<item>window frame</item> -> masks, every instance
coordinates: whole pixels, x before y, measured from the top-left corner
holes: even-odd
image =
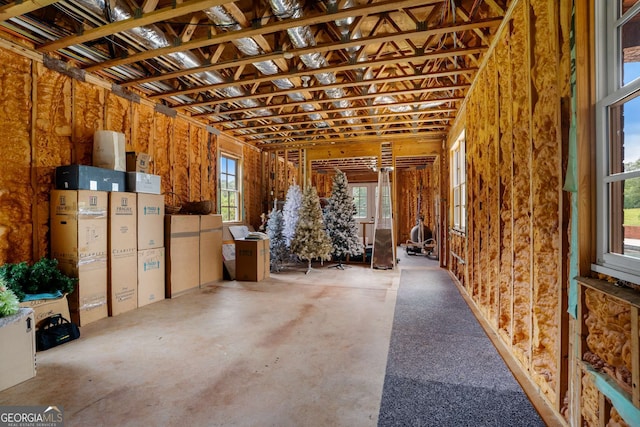
[[[624,180],[640,177],[640,171],[612,171],[612,148],[615,141],[612,135],[614,121],[611,111],[624,103],[640,96],[640,77],[626,84],[622,81],[622,51],[619,30],[622,26],[640,13],[640,1],[622,15],[621,1],[617,1],[612,7],[609,0],[595,0],[596,33],[595,38],[595,66],[596,100],[595,111],[596,147],[596,261],[591,265],[592,270],[623,280],[640,283],[640,259],[612,251],[612,227],[621,220],[612,218],[611,213],[614,208],[610,187],[616,183],[624,184]],[[623,193],[620,194],[618,203],[623,202]],[[624,231],[621,237],[624,246]]]
[[[356,213],[353,218],[360,219],[368,219],[368,196],[369,198],[368,191],[368,186],[354,185],[351,189],[351,195],[353,199],[356,206]],[[362,205],[358,202],[364,199],[364,206],[365,216],[359,216],[358,213],[360,212]],[[354,193],[356,189],[360,189],[361,192],[364,188],[364,197],[361,197],[361,195],[356,196]]]
[[[467,212],[466,171],[466,135],[465,130],[462,130],[451,147],[450,152],[450,164],[451,208],[451,219],[452,229],[462,233],[466,233]]]
[[[222,216],[223,222],[230,223],[240,222],[242,217],[242,176],[241,172],[242,168],[241,158],[229,153],[221,152],[219,156],[218,189],[219,196],[218,201],[218,205],[219,211]],[[223,191],[235,193],[235,206],[229,205],[223,207]],[[235,189],[223,188],[223,174],[228,177],[231,176],[235,177],[236,187]],[[233,160],[235,163],[235,175],[223,171],[223,162],[228,160]],[[226,219],[223,210],[224,208],[232,209],[236,212],[235,219]]]

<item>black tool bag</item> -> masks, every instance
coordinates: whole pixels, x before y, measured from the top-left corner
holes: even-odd
[[[61,313],[46,318],[41,324],[39,330],[36,331],[36,347],[37,351],[43,351],[59,345],[76,339],[80,337],[80,332],[77,325],[62,317]]]

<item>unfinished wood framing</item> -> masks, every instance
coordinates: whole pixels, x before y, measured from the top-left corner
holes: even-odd
[[[0,74],[5,110],[12,112],[0,117],[0,126],[7,140],[0,152],[6,161],[4,178],[0,181],[0,228],[4,242],[0,247],[0,262],[32,261],[48,254],[48,227],[49,193],[54,184],[55,166],[72,164],[92,164],[93,133],[101,128],[125,133],[127,150],[148,152],[152,155],[151,172],[162,176],[162,192],[175,192],[183,201],[211,199],[215,200],[217,180],[215,138],[202,126],[180,117],[171,118],[155,111],[150,103],[136,103],[114,95],[106,87],[79,81],[44,67],[42,63],[0,47],[5,72]],[[250,154],[249,175],[256,176],[259,167],[252,159],[256,155]],[[252,182],[247,186],[252,189],[256,184]],[[249,216],[255,220],[253,212]]]
[[[467,207],[467,238],[468,258],[465,265],[468,280],[465,287],[488,323],[498,334],[551,406],[559,412],[568,388],[567,337],[559,329],[569,327],[563,303],[567,276],[561,260],[566,256],[566,223],[568,216],[562,186],[568,139],[562,129],[567,111],[562,109],[568,95],[568,86],[558,87],[559,82],[568,78],[568,51],[559,32],[566,38],[566,29],[559,28],[559,20],[570,12],[570,2],[523,0],[515,4],[493,50],[489,53],[469,95],[463,121],[466,131],[467,159],[467,186],[471,202]],[[464,251],[463,237],[451,230],[451,242],[456,254]],[[464,278],[465,274],[459,270],[455,277]]]

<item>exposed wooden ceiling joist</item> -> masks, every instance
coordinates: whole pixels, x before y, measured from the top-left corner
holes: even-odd
[[[55,3],[60,0],[20,0],[4,5],[0,5],[0,22],[3,22],[11,18],[21,15],[29,13]]]
[[[77,34],[65,37],[39,46],[38,50],[42,52],[52,52],[70,46],[94,40],[128,30],[134,28],[147,25],[196,12],[202,11],[203,9],[228,3],[233,0],[188,0],[181,3],[157,10],[146,13],[141,12],[141,16],[115,22],[82,32],[82,34]]]
[[[71,66],[93,73],[133,92],[263,149],[344,146],[356,141],[358,148],[373,144],[377,153],[381,143],[440,147],[477,72],[512,0],[456,0],[453,9],[451,0],[368,0],[327,2],[250,0],[108,0],[108,8],[95,7],[97,0],[22,0],[0,6],[0,20],[12,19],[0,27],[0,37],[22,37],[38,51],[69,62]],[[424,153],[407,149],[411,156]]]
[[[366,44],[384,43],[396,40],[409,40],[413,38],[426,37],[436,34],[443,34],[479,28],[497,27],[501,21],[495,18],[468,23],[449,25],[433,28],[417,29],[395,33],[360,38],[355,40],[326,43],[306,48],[292,49],[282,52],[268,53],[200,67],[173,71],[138,79],[122,82],[122,86],[129,86],[176,78],[196,73],[237,67],[258,62],[274,60],[280,60],[285,56],[298,57],[311,53],[325,53],[336,50],[351,49]],[[86,67],[87,72],[98,69],[98,65],[91,67]]]

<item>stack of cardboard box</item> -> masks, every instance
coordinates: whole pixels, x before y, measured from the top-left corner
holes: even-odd
[[[223,279],[222,258],[222,215],[165,215],[165,239],[167,252],[166,273],[166,298],[174,298],[189,290],[206,286],[219,281]]]
[[[222,242],[223,226],[222,215],[216,214],[209,215],[200,215],[199,242],[200,274],[199,283],[201,287],[207,286],[222,280],[223,276]]]
[[[68,276],[78,278],[78,282],[74,291],[69,296],[69,304],[72,321],[81,326],[108,316],[107,299],[107,213],[108,193],[104,191],[74,190],[53,190],[51,194],[50,213],[51,257],[58,259],[60,269]]]
[[[164,236],[164,196],[144,193],[137,193],[137,232],[138,254],[138,307],[163,300],[165,296],[165,259]]]
[[[66,274],[79,279],[76,289],[69,297],[71,319],[81,326],[109,315],[114,316],[157,301],[177,296],[189,290],[222,280],[222,219],[220,215],[164,215],[164,197],[161,193],[160,176],[148,174],[149,156],[143,153],[125,153],[124,135],[116,132],[98,130],[94,137],[94,165],[101,167],[79,165],[61,166],[56,169],[56,188],[51,195],[51,256],[58,259],[60,267]]]
[[[147,174],[148,156],[139,154],[132,166],[134,178],[140,172],[150,185],[127,186],[127,167],[124,134],[111,131],[97,131],[94,135],[93,166],[77,165],[56,167],[56,188],[51,195],[51,257],[58,259],[61,270],[72,277],[78,278],[76,290],[68,297],[72,320],[81,326],[109,315],[116,315],[164,298],[164,247],[163,236],[164,199],[160,193],[160,176]],[[157,194],[136,194],[137,190],[152,192]]]
[[[138,302],[137,270],[138,266],[137,255],[138,251],[137,240],[137,194],[128,192],[109,192],[108,243],[108,307],[109,315],[114,316],[137,308]]]

